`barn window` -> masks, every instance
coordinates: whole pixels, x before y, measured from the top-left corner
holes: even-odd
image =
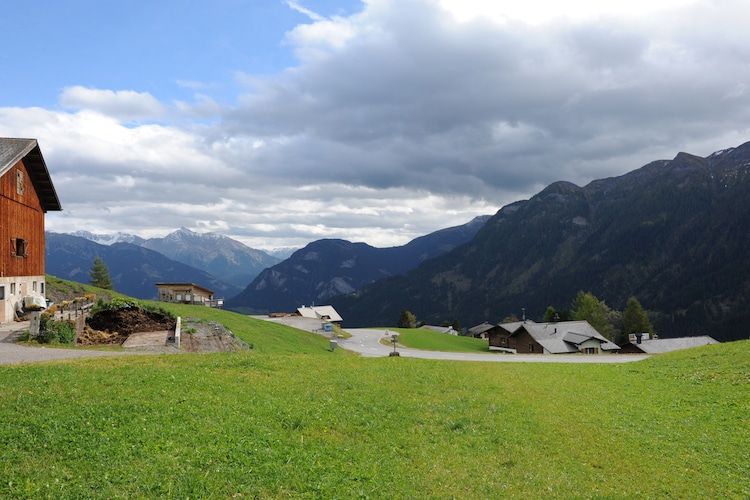
[[[22,170],[21,169],[17,169],[17,176],[16,174],[17,180],[17,194],[22,195],[24,194],[24,174]]]
[[[17,257],[27,257],[28,245],[25,239],[17,238],[12,241],[12,248],[13,254]]]

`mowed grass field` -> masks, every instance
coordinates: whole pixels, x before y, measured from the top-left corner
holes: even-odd
[[[409,348],[440,351],[459,352],[488,353],[488,341],[486,340],[463,336],[455,336],[424,329],[391,328],[389,331],[398,333],[398,344]],[[496,351],[500,355],[504,355]]]
[[[211,316],[254,347],[251,351],[219,354],[133,356],[0,367],[0,498],[603,498],[750,498],[750,341],[715,345],[618,365],[447,362],[404,358],[358,358],[340,349],[330,352],[326,338],[222,311],[173,307],[182,316]]]

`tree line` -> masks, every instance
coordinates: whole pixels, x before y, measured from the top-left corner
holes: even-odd
[[[626,342],[631,333],[644,333],[655,334],[654,329],[645,311],[636,297],[632,296],[628,299],[625,310],[621,312],[610,308],[605,302],[600,300],[590,292],[579,291],[569,310],[558,310],[552,306],[548,307],[544,315],[543,322],[568,321],[586,321],[607,339],[618,344]]]

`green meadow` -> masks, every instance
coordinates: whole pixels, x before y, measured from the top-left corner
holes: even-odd
[[[426,350],[458,352],[488,353],[488,341],[486,340],[469,337],[448,335],[430,330],[420,329],[392,328],[389,331],[398,333],[398,344],[410,348]],[[504,355],[496,351],[500,355]]]
[[[204,354],[128,356],[0,367],[0,498],[635,498],[750,498],[750,341],[708,346],[619,365],[449,362],[402,358],[359,358],[341,349],[331,352],[324,337],[206,307],[170,306],[176,313],[220,322],[253,347],[247,352]]]

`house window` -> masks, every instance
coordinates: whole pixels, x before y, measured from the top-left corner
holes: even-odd
[[[17,169],[16,174],[17,172],[16,178],[17,176],[17,194],[19,195],[23,195],[24,193],[24,174],[22,170],[21,169]]]
[[[14,295],[16,292],[16,285],[15,283],[11,283],[10,286],[10,295]]]
[[[42,282],[40,284],[40,292],[43,296],[45,293],[45,284],[46,283]]]
[[[4,300],[5,298],[5,287],[4,285],[0,285],[0,300]]]
[[[12,242],[13,244],[13,254],[17,257],[27,257],[28,244],[25,239],[17,238]]]
[[[534,352],[534,344],[529,344],[529,352]]]
[[[599,353],[599,349],[594,347],[588,347],[584,349],[584,353],[587,354],[597,354]]]
[[[32,286],[32,291],[35,292],[37,291],[37,282],[35,281],[33,281]]]

